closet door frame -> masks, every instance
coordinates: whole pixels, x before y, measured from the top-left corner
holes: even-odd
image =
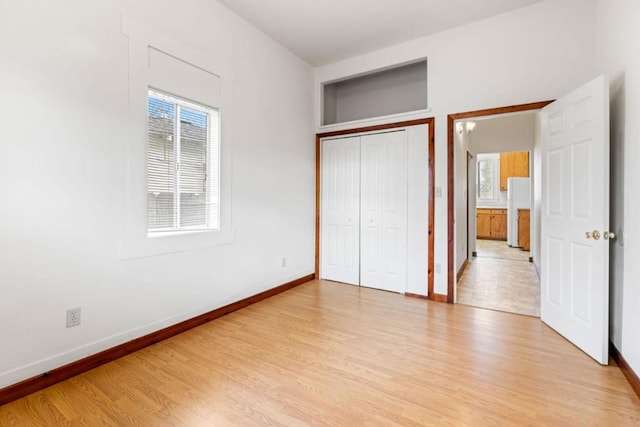
[[[392,123],[367,127],[363,127],[316,134],[316,221],[315,262],[315,278],[320,279],[320,229],[322,208],[321,203],[321,187],[322,179],[321,175],[322,163],[322,139],[340,136],[356,136],[356,134],[364,134],[403,128],[422,125],[428,125],[428,137],[426,142],[428,153],[428,193],[427,198],[428,202],[427,235],[427,251],[428,255],[427,264],[427,299],[434,300],[434,240],[435,190],[434,180],[435,176],[434,168],[435,142],[434,138],[435,128],[435,118],[425,118],[415,120]],[[406,293],[404,295],[424,298],[424,295]]]

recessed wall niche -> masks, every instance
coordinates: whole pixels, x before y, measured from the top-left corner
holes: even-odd
[[[322,125],[329,125],[357,120],[427,109],[427,59],[363,75],[329,83],[323,84],[323,114]]]

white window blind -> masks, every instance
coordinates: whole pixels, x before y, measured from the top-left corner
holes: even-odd
[[[219,229],[219,115],[218,110],[165,94],[155,90],[149,90],[148,97],[147,193],[148,197],[147,217],[149,234],[172,231]]]

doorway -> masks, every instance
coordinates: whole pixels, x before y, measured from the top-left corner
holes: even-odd
[[[499,277],[504,277],[504,281],[513,282],[514,274],[519,276],[518,283],[535,282],[537,287],[538,278],[532,263],[533,257],[525,257],[525,262],[522,262],[523,255],[510,252],[505,240],[504,245],[496,244],[497,239],[489,240],[482,239],[481,243],[476,245],[478,213],[476,209],[478,168],[477,155],[493,153],[494,164],[499,165],[500,151],[509,151],[495,145],[490,149],[491,145],[476,150],[470,149],[471,156],[476,157],[474,161],[467,162],[464,153],[468,150],[460,150],[459,141],[456,136],[460,134],[471,135],[479,121],[489,120],[525,112],[532,113],[539,110],[552,101],[543,102],[454,114],[448,115],[448,143],[449,177],[448,211],[449,219],[448,236],[449,240],[448,255],[448,303],[463,302],[459,300],[457,283],[459,277],[464,286],[464,270],[468,276],[475,275],[478,283],[490,283],[495,285],[493,295],[489,289],[475,290],[476,297],[482,295],[492,301],[494,305],[485,307],[510,311],[508,303],[496,306],[501,292]],[[507,222],[501,206],[487,206],[488,210],[481,213],[496,217],[496,222]],[[460,179],[456,179],[456,170],[462,167],[469,178],[461,184]],[[522,314],[539,315],[539,302],[529,301],[530,306],[537,305],[537,312],[530,310]],[[519,271],[512,263],[519,263],[523,271]],[[471,291],[471,281],[467,280],[466,284]],[[496,271],[502,271],[502,275],[496,275]],[[466,214],[466,221],[462,217],[461,213]],[[494,189],[500,184],[494,182]],[[456,217],[464,220],[456,222]],[[531,155],[530,147],[526,150]],[[467,206],[466,210],[459,206]],[[462,224],[469,224],[463,228]]]
[[[601,75],[564,95],[555,101],[448,115],[448,302],[455,303],[455,222],[454,129],[456,120],[521,111],[540,110],[540,120],[534,153],[538,160],[535,172],[533,228],[534,250],[533,262],[539,262],[540,280],[541,320],[598,362],[606,365],[608,361],[609,265],[609,245],[613,236],[607,229],[609,221],[609,86],[607,78]]]
[[[456,302],[465,305],[539,317],[540,313],[540,292],[539,281],[530,258],[530,217],[532,188],[530,152],[475,153],[467,163],[467,207],[456,210],[456,266],[457,270]],[[535,116],[530,113],[511,121],[510,125],[522,128],[522,139],[528,142],[533,150]],[[478,123],[479,138],[473,140],[470,147],[475,151],[483,151],[483,125],[498,127],[504,125],[504,121],[490,120]],[[458,219],[460,214],[466,216],[468,225],[466,231]],[[471,253],[462,255],[460,245],[464,246],[466,240]],[[458,200],[455,205],[459,206],[463,203]],[[519,142],[509,138],[508,142]],[[464,174],[458,173],[458,179]]]

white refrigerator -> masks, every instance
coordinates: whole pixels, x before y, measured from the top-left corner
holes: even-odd
[[[516,247],[518,246],[518,209],[530,209],[531,201],[531,185],[530,178],[512,177],[507,180],[508,185],[507,194],[508,207],[507,214],[507,242],[509,246]]]

